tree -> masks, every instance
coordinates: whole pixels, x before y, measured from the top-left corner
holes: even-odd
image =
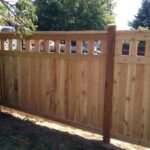
[[[35,22],[37,19],[35,12],[36,12],[36,9],[32,2],[32,0],[18,0],[18,2],[14,5],[10,3],[5,0],[0,0],[0,10],[1,22],[6,22],[13,25],[16,24],[18,28],[18,30],[21,34],[21,36],[26,35],[27,35],[36,29]],[[3,11],[4,10],[6,11]]]
[[[0,14],[4,13],[7,17],[8,15],[8,11],[4,5],[0,4]],[[0,16],[0,25],[3,25],[5,22],[2,16]]]
[[[110,23],[114,22],[114,12],[113,14],[114,3],[110,0],[72,0],[74,1],[68,0],[35,0],[35,5],[37,8],[38,23],[37,21],[38,30],[58,30],[62,31],[66,30],[94,30],[105,29],[106,25]]]
[[[149,28],[150,30],[150,0],[144,0],[142,1],[142,5],[141,7],[138,11],[137,15],[136,15],[134,20],[131,22],[129,22],[129,26],[134,27],[132,28],[138,29],[140,27],[145,28]]]

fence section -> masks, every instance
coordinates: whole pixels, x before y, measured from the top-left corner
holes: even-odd
[[[118,31],[116,35],[116,41],[115,60],[114,83],[113,82],[114,88],[113,100],[112,125],[112,133],[114,137],[120,138],[131,142],[135,142],[141,144],[150,145],[150,35],[150,31]]]
[[[103,131],[104,141],[108,142],[110,137],[110,125],[112,137],[118,138],[123,140],[140,144],[150,146],[150,31],[119,31],[115,33],[115,28],[113,27],[105,32],[42,32],[34,33],[29,39],[21,40],[14,34],[2,33],[0,35],[1,42],[0,59],[0,68],[1,72],[0,77],[0,91],[1,89],[0,98],[1,104],[9,106],[29,112],[44,116],[70,124],[86,128],[91,129],[100,133]],[[115,46],[115,54],[112,53]]]
[[[1,59],[2,59],[3,93],[2,103],[6,105],[15,107],[28,112],[35,113],[65,122],[86,127],[95,131],[101,132],[103,127],[104,98],[105,80],[105,67],[106,37],[107,39],[106,32],[68,32],[42,33],[36,33],[29,39],[21,41],[12,35],[1,35],[2,40]]]

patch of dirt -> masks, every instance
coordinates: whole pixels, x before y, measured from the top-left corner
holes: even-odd
[[[92,133],[68,126],[63,124],[48,120],[35,116],[18,111],[14,111],[13,109],[8,109],[4,108],[0,114],[0,150],[119,150],[123,149],[128,150],[146,150],[147,148],[123,142],[116,140],[111,140],[111,144],[106,144],[102,142],[102,137],[101,135]]]
[[[89,140],[82,137],[76,135],[72,135],[66,132],[62,132],[54,129],[50,129],[46,127],[34,124],[34,123],[28,120],[22,120],[18,118],[16,118],[8,114],[0,112],[0,150],[108,150],[119,149],[116,147],[112,148],[106,147],[105,146],[101,141],[93,140]]]

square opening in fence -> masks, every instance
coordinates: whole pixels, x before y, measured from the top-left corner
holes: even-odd
[[[145,54],[145,48],[146,42],[144,41],[138,41],[137,44],[137,56],[144,56]]]
[[[7,51],[9,50],[9,39],[6,39],[4,42],[4,50]]]
[[[65,40],[60,40],[59,49],[60,47],[60,53],[65,53],[66,48],[66,44]]]
[[[123,40],[122,43],[122,55],[129,55],[130,53],[130,41],[128,40]]]
[[[75,41],[71,41],[71,52],[72,54],[77,53],[77,42]]]
[[[88,54],[89,52],[89,42],[86,40],[84,40],[82,46],[82,53],[84,54]]]
[[[39,43],[40,47],[40,52],[45,52],[46,50],[45,46],[45,42],[42,38]]]
[[[35,50],[35,40],[31,40],[30,43],[30,48],[33,53]]]
[[[55,41],[51,40],[49,40],[49,45],[50,53],[54,53],[55,51]]]
[[[26,47],[25,40],[22,40],[22,51],[25,51],[26,49]]]
[[[101,41],[99,40],[95,40],[94,45],[94,55],[100,55],[101,53]]]

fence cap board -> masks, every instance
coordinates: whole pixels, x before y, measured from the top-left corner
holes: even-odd
[[[134,40],[132,39],[137,40],[150,40],[150,35],[149,37],[150,31],[150,30],[119,30],[121,31],[117,31],[116,34],[116,40]]]
[[[117,30],[116,33],[127,33],[125,34],[134,33],[150,33],[150,30]]]
[[[37,32],[33,32],[33,34],[27,38],[30,39],[36,39],[53,40],[61,40],[59,39],[66,40],[90,40],[94,39],[95,40],[106,39],[107,33],[106,31],[39,31]],[[20,38],[19,34],[11,32],[0,32],[0,39],[18,39]]]

